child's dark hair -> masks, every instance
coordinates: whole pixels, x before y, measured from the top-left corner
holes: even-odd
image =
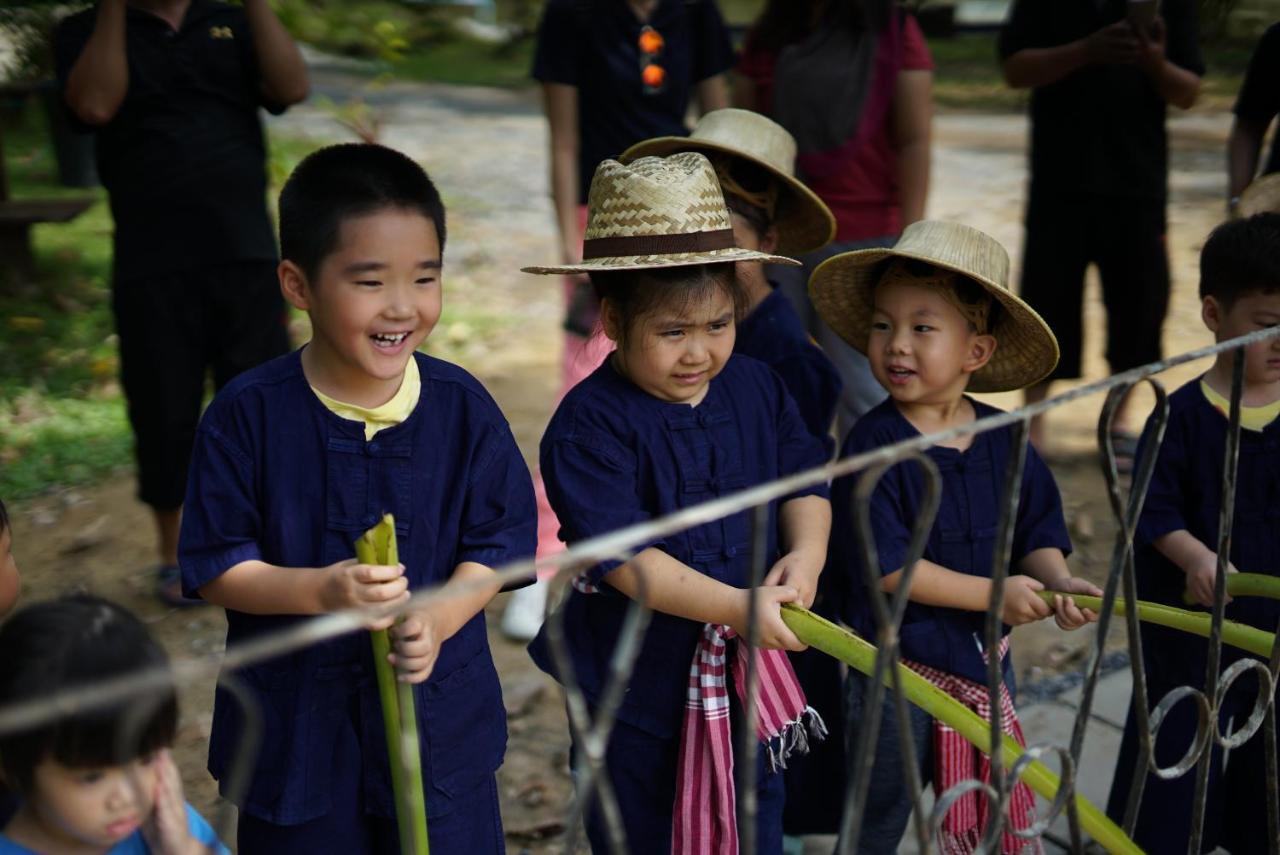
[[[1240,298],[1250,293],[1274,293],[1280,290],[1280,213],[1261,213],[1247,218],[1226,222],[1214,229],[1205,243],[1200,256],[1200,281],[1199,292],[1202,299],[1212,296],[1227,310]]]
[[[0,500],[0,533],[2,533],[9,528],[10,522],[7,510],[2,500]]]
[[[97,597],[76,595],[24,607],[0,625],[0,706],[48,697],[58,691],[82,686],[146,668],[167,667],[169,659],[139,619],[120,606]],[[74,712],[20,731],[0,734],[0,772],[6,784],[23,794],[31,789],[35,767],[48,758],[71,768],[92,768],[124,764],[173,744],[177,720],[177,698],[171,685],[121,703]]]
[[[446,227],[444,206],[437,188],[419,165],[400,152],[379,145],[352,143],[325,147],[310,154],[295,168],[282,189],[279,201],[279,232],[282,258],[298,265],[309,278],[314,277],[324,259],[337,245],[341,225],[346,220],[389,208],[416,212],[431,220],[436,229],[441,251],[445,246]]]
[[[733,263],[712,263],[651,269],[595,271],[590,273],[590,279],[598,297],[609,302],[618,315],[621,325],[618,344],[623,344],[636,322],[664,307],[671,306],[679,312],[690,305],[710,300],[718,293],[726,294],[732,301],[735,321],[745,316],[747,298],[736,277]]]

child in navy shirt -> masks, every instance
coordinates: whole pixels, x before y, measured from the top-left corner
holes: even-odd
[[[538,273],[588,273],[602,300],[602,326],[618,348],[602,366],[565,396],[540,444],[542,473],[565,540],[570,544],[822,464],[825,456],[820,441],[809,432],[779,377],[758,361],[732,353],[741,300],[730,262],[790,260],[737,248],[714,170],[699,153],[679,153],[666,158],[645,157],[626,166],[606,160],[592,183],[583,263],[571,267],[529,268]],[[564,606],[564,624],[576,679],[593,709],[599,705],[629,600],[643,596],[654,611],[607,745],[607,773],[619,803],[629,846],[636,852],[736,850],[730,759],[712,749],[729,743],[729,728],[741,720],[740,680],[746,647],[731,639],[748,625],[751,536],[748,513],[743,512],[636,546],[633,559],[603,561],[580,577]],[[783,602],[811,603],[825,557],[830,518],[825,486],[815,486],[771,506],[767,531],[769,555],[777,557],[758,592],[760,698],[790,698],[782,709],[760,709],[759,735],[776,752],[805,726],[806,706],[782,650],[803,647],[779,617]],[[766,766],[760,747],[758,839],[762,853],[781,852],[782,776]],[[595,798],[585,824],[594,851],[609,851]],[[529,648],[538,667],[556,674],[545,627]],[[712,791],[726,800],[712,805]]]
[[[676,151],[705,152],[717,171],[738,247],[793,257],[821,249],[834,233],[835,221],[826,205],[793,175],[796,146],[793,136],[771,119],[747,110],[728,108],[708,113],[699,120],[689,137],[661,137],[636,144],[619,158],[624,163],[641,156],[666,154]],[[833,422],[843,383],[838,372],[807,332],[788,299],[766,275],[763,262],[741,260],[735,264],[736,277],[747,303],[746,316],[737,323],[734,351],[762,361],[779,374],[810,431],[823,442],[828,458],[834,454]],[[829,737],[811,753],[789,762],[785,774],[787,795],[783,826],[788,835],[836,833],[843,808],[843,675],[840,661],[818,650],[793,653],[790,658],[810,705],[825,719]],[[839,574],[824,574],[811,610],[833,620],[839,594],[832,587]]]
[[[1217,568],[1222,475],[1235,351],[1220,354],[1209,371],[1169,396],[1169,417],[1135,538],[1135,568],[1139,598],[1186,608],[1184,593],[1204,609],[1212,606]],[[1275,338],[1246,347],[1237,479],[1228,571],[1280,575],[1280,355],[1280,339]],[[1280,324],[1280,214],[1261,214],[1220,225],[1203,245],[1201,259],[1202,318],[1218,342]],[[1266,749],[1262,730],[1226,756],[1214,742],[1202,842],[1205,851],[1221,846],[1233,853],[1269,851],[1265,800],[1276,796],[1265,787]],[[1134,833],[1134,840],[1149,852],[1182,850],[1190,837],[1196,772],[1167,781],[1148,773]],[[1143,623],[1142,633],[1148,701],[1152,707],[1177,686],[1204,689],[1208,644],[1201,638]],[[1183,702],[1173,706],[1160,728],[1155,747],[1156,763],[1163,768],[1177,763],[1195,739],[1198,718],[1193,704]],[[1139,754],[1137,718],[1130,709],[1108,807],[1113,819],[1123,818]],[[1218,729],[1223,734],[1239,730],[1251,716],[1259,689],[1256,673],[1249,671],[1234,683],[1220,704]],[[1264,597],[1228,599],[1225,617],[1271,632],[1277,631],[1280,603]],[[1220,667],[1225,668],[1248,654],[1224,645]],[[1149,422],[1141,442],[1140,456],[1151,448],[1153,422]]]
[[[1008,256],[988,235],[959,224],[924,221],[908,226],[894,249],[859,250],[833,257],[816,270],[809,286],[816,306],[829,326],[868,358],[873,374],[890,397],[859,420],[844,443],[841,456],[855,455],[901,441],[973,423],[998,411],[968,397],[965,392],[1011,391],[1037,382],[1054,367],[1058,350],[1052,333],[1035,313],[1007,289]],[[999,655],[1009,684],[1008,627],[1054,615],[1062,629],[1073,629],[1096,617],[1076,607],[1070,596],[1056,596],[1052,608],[1037,595],[1042,589],[1098,595],[1097,587],[1071,576],[1065,561],[1070,545],[1056,483],[1034,448],[1027,448],[1002,609],[1006,641],[997,652],[984,649],[1002,484],[1014,444],[1011,427],[959,437],[927,449],[942,478],[940,504],[922,559],[915,568],[900,634],[903,662],[975,710],[986,702],[987,656]],[[856,476],[839,479],[833,486],[834,532],[831,547],[832,571],[844,575],[847,593],[841,617],[865,638],[876,638],[870,598],[898,588],[912,528],[923,507],[925,483],[917,465],[909,463],[891,468],[874,489],[869,512],[882,583],[877,591],[867,590],[854,525]],[[862,820],[860,846],[866,853],[895,851],[912,810],[899,751],[898,721],[892,700],[886,693],[869,794]],[[960,780],[983,776],[978,751],[913,707],[910,726],[923,778],[941,792]],[[985,803],[971,793],[959,799],[944,821],[943,834],[949,846],[972,850],[985,827]],[[847,722],[854,745],[869,685],[866,677],[851,672],[847,682]],[[1015,787],[1010,811],[1015,827],[1024,828],[1034,820],[1034,799],[1024,783]],[[1022,740],[1006,685],[1001,698],[1005,730]],[[1026,842],[1004,832],[1003,850],[1017,853]]]
[[[316,151],[298,166],[280,194],[281,286],[288,301],[311,317],[312,339],[303,349],[245,373],[219,392],[200,424],[180,541],[185,591],[226,607],[229,646],[297,623],[301,617],[355,607],[394,607],[408,599],[409,590],[436,584],[456,594],[411,611],[394,628],[391,662],[416,689],[431,847],[434,852],[500,852],[504,850],[494,773],[503,760],[507,732],[498,679],[487,643],[483,607],[498,590],[490,568],[533,553],[535,516],[530,477],[502,413],[477,381],[457,366],[415,352],[440,318],[444,210],[437,190],[421,168],[401,154],[375,145],[341,145]],[[235,672],[260,709],[264,730],[247,791],[240,800],[239,852],[398,852],[385,741],[368,640],[359,632]],[[233,698],[220,689],[215,701],[209,767],[225,795],[246,724]],[[386,512],[395,516],[401,566],[367,566],[352,559],[354,541]]]
[[[0,779],[18,794],[17,812],[0,824],[0,855],[58,855],[90,852],[105,855],[227,855],[227,851],[204,818],[184,800],[180,775],[170,753],[178,723],[177,695],[171,683],[121,703],[72,713],[0,735]],[[118,605],[96,597],[77,595],[25,606],[0,626],[0,707],[43,700],[60,691],[87,690],[101,681],[122,678],[143,669],[166,669],[169,659],[139,619]]]

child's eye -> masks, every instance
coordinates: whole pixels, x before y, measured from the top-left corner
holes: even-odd
[[[871,325],[871,329],[879,331],[887,331],[889,327],[888,323],[883,321],[873,321]]]
[[[94,769],[96,770],[86,770],[79,775],[78,780],[84,784],[91,784],[96,783],[102,780],[104,776],[103,771]]]
[[[433,277],[423,277],[416,280],[414,284],[423,285],[430,285],[436,282],[436,279]]]
[[[923,324],[919,324],[914,326],[914,331],[920,333],[924,333],[932,331],[934,328],[928,325]]]
[[[723,331],[728,328],[729,324],[726,322],[717,322],[709,325],[709,330],[714,333]]]
[[[382,284],[379,280],[357,280],[355,284],[366,287],[376,287]]]
[[[673,329],[671,330],[666,330],[659,333],[660,336],[667,338],[677,338],[683,335],[683,329]]]

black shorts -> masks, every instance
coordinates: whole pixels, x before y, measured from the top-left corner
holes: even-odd
[[[1169,300],[1170,276],[1165,240],[1166,226],[1164,201],[1110,198],[1048,199],[1033,196],[1028,205],[1020,295],[1044,318],[1058,339],[1061,360],[1046,380],[1080,378],[1083,340],[1083,299],[1085,272],[1090,262],[1098,266],[1107,321],[1107,360],[1113,372],[1119,372],[1161,359],[1161,334]]]
[[[289,351],[287,316],[273,261],[250,261],[114,283],[113,305],[120,350],[121,379],[134,436],[140,500],[162,511],[180,508],[184,498],[191,451],[209,373],[218,389],[243,371]]]

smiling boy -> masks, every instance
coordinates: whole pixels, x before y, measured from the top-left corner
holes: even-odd
[[[534,552],[534,506],[529,474],[501,412],[476,380],[456,366],[415,352],[440,319],[445,217],[438,191],[420,167],[396,151],[373,145],[340,145],[316,151],[298,166],[280,194],[281,287],[287,301],[310,315],[313,339],[303,349],[244,374],[217,396],[201,421],[180,544],[185,590],[227,608],[228,646],[315,615],[347,608],[400,605],[416,588],[443,584],[445,596],[410,612],[393,629],[393,662],[404,681],[416,684],[432,850],[440,852],[501,852],[503,845],[494,773],[502,761],[506,740],[505,716],[481,610],[498,589],[491,568]],[[396,851],[389,771],[368,642],[361,634],[332,640],[236,672],[262,711],[265,731],[247,791],[240,799],[239,852]],[[235,701],[220,690],[215,703],[209,767],[225,794],[245,725]],[[366,566],[351,559],[354,541],[387,511],[395,515],[401,566]]]

